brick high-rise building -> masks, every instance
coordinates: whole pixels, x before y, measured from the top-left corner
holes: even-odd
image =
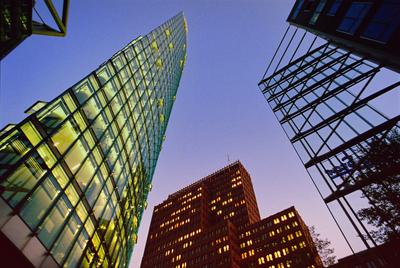
[[[316,251],[307,228],[294,208],[294,206],[265,219],[261,220],[250,176],[246,170],[240,162],[236,162],[172,194],[162,203],[155,206],[142,262],[141,267],[173,267],[177,268],[194,267],[279,267],[293,267],[297,264],[303,267],[321,267],[319,257]]]

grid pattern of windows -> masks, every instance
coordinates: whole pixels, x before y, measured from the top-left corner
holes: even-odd
[[[151,185],[152,177],[186,58],[186,23],[183,14],[179,14],[145,36],[137,38],[77,84],[46,105],[39,103],[29,110],[30,116],[17,126],[5,128],[0,139],[0,182],[1,205],[6,204],[14,210],[14,216],[1,214],[2,231],[13,241],[17,233],[5,231],[14,218],[26,225],[37,243],[38,253],[29,253],[27,257],[36,266],[49,265],[95,267],[126,267],[137,238],[137,231]],[[32,243],[27,240],[25,245]],[[42,247],[44,252],[39,252]]]

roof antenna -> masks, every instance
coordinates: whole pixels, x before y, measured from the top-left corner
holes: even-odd
[[[228,152],[227,154],[227,160],[229,166],[230,164],[230,160]]]

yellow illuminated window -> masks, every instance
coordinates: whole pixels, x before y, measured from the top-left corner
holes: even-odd
[[[268,261],[268,262],[273,260],[273,255],[272,254],[268,254],[267,256],[266,254],[266,261]]]
[[[300,248],[302,248],[306,247],[306,243],[303,241],[299,243]]]
[[[297,250],[297,245],[294,245],[291,247],[292,251],[293,252]]]
[[[302,236],[302,235],[301,231],[296,231],[295,233],[296,237],[298,237]]]
[[[247,252],[245,252],[241,254],[242,259],[248,258],[247,257]]]
[[[274,219],[274,224],[278,224],[280,222],[279,218],[275,218],[277,219]]]
[[[284,263],[279,263],[277,266],[277,268],[285,268]]]
[[[292,224],[293,228],[294,227],[298,226],[297,220],[296,222],[295,220]]]
[[[289,254],[289,249],[288,248],[284,248],[282,251],[283,255],[285,255]]]
[[[271,237],[275,235],[275,232],[274,231],[270,231],[269,234],[270,238]]]
[[[287,237],[289,242],[291,240],[294,238],[293,234],[289,234]]]
[[[275,258],[280,258],[281,257],[281,253],[279,250],[275,252],[274,253]]]
[[[264,257],[260,257],[259,259],[258,257],[258,263],[259,265],[264,264],[265,264],[265,258]]]
[[[288,215],[290,219],[291,218],[295,216],[294,212],[290,212]]]
[[[249,254],[249,256],[253,256],[254,254],[254,249],[253,249],[248,252]]]

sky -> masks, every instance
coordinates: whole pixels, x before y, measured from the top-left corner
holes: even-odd
[[[332,241],[337,256],[342,257],[350,252],[295,152],[257,86],[287,26],[286,19],[294,0],[148,0],[144,1],[122,0],[109,1],[103,0],[87,0],[83,1],[71,1],[67,36],[63,38],[40,36],[30,36],[1,62],[0,115],[0,128],[11,122],[17,123],[25,118],[24,111],[38,100],[49,101],[74,84],[134,38],[147,33],[182,10],[187,18],[189,31],[188,36],[187,60],[166,133],[166,141],[161,152],[153,179],[153,189],[149,194],[148,205],[139,229],[138,242],[132,256],[130,267],[139,267],[143,253],[152,213],[153,207],[166,199],[168,195],[237,160],[241,161],[251,175],[261,215],[265,217],[294,205],[308,225],[315,225],[318,233]]]

